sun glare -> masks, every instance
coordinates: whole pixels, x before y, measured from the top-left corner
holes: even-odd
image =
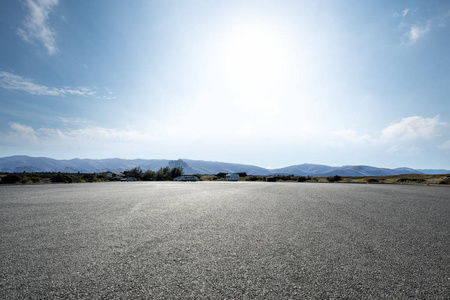
[[[224,41],[224,46],[220,58],[222,62],[222,71],[226,82],[231,92],[236,98],[237,106],[242,109],[247,110],[251,109],[272,111],[276,109],[276,99],[275,95],[280,91],[285,74],[287,54],[286,46],[281,35],[275,33],[270,27],[264,26],[243,26],[232,31]]]
[[[278,37],[270,32],[266,32],[262,29],[248,28],[244,28],[232,35],[227,41],[224,53],[225,72],[231,84],[238,88],[245,89],[263,88],[276,84],[281,75],[281,71],[283,63],[283,55],[282,46]]]

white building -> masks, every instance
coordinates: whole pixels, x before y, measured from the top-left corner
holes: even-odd
[[[174,181],[198,181],[199,179],[195,176],[190,176],[184,175],[186,176],[179,176],[174,179]]]
[[[225,181],[239,181],[239,174],[230,173],[230,174],[225,175]]]

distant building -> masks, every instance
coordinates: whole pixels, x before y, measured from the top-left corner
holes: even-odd
[[[229,173],[231,174],[226,174],[225,177],[225,181],[238,181],[239,179],[239,174],[233,173]]]
[[[106,173],[106,177],[109,178],[122,178],[126,177],[123,173],[119,172],[115,172],[109,171],[107,172]]]
[[[186,176],[179,176],[174,179],[174,181],[199,181],[199,179],[195,176],[190,176],[184,175]]]
[[[276,182],[277,180],[277,178],[275,177],[267,177],[266,180],[266,182]]]
[[[137,181],[137,178],[133,177],[128,177],[121,179],[121,181]]]
[[[217,174],[216,173],[216,177],[221,178],[225,178],[226,175],[230,173],[225,173],[221,172]],[[232,173],[234,174],[238,174],[240,178],[241,177],[246,177],[247,175],[247,173],[245,172],[240,172],[236,173]]]

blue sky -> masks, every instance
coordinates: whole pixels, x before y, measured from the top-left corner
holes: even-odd
[[[242,163],[274,168],[303,163],[313,163],[337,166],[362,164],[383,167],[450,168],[450,1],[106,1],[22,0],[0,2],[0,156],[20,155],[41,156],[63,159],[78,158],[185,158]]]

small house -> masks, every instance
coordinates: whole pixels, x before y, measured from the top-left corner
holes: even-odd
[[[119,172],[115,172],[109,171],[107,172],[106,173],[106,177],[109,178],[122,178],[126,177],[123,173]]]

